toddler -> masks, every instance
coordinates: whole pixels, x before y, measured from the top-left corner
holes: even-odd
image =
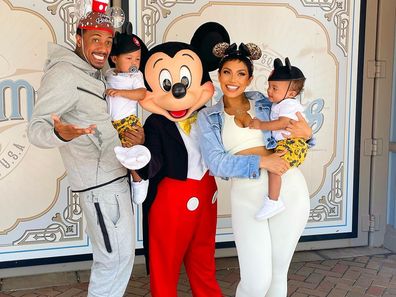
[[[273,136],[277,142],[275,152],[288,151],[281,157],[288,162],[291,167],[297,167],[303,162],[306,156],[308,147],[305,139],[301,138],[285,138],[284,135],[291,134],[285,130],[291,119],[297,120],[296,112],[303,112],[303,107],[295,97],[300,93],[304,86],[305,78],[301,70],[295,66],[291,66],[289,59],[285,58],[285,67],[282,62],[278,57],[274,62],[274,69],[268,79],[268,97],[272,104],[270,116],[271,121],[261,121],[255,117],[248,127],[263,130],[271,130]],[[279,213],[286,208],[280,197],[281,180],[281,176],[268,171],[269,186],[268,197],[265,197],[263,205],[256,215],[256,220],[262,220],[267,219]]]
[[[115,151],[117,158],[125,168],[131,169],[133,200],[136,204],[142,203],[146,197],[148,185],[148,180],[142,180],[135,171],[136,170],[145,166],[149,161],[151,157],[149,150],[140,144],[129,148],[125,146],[129,145],[124,137],[124,132],[137,126],[142,126],[137,115],[137,102],[145,97],[146,91],[142,72],[139,69],[140,63],[141,47],[139,39],[134,34],[120,33],[117,32],[113,40],[113,44],[109,63],[116,66],[108,70],[105,75],[107,86],[106,94],[109,108],[109,112],[112,118],[112,122],[118,133],[123,147],[115,147]]]

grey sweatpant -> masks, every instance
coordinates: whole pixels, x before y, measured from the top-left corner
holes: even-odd
[[[124,178],[106,186],[80,193],[80,200],[87,224],[86,231],[92,243],[93,255],[93,261],[88,292],[88,297],[122,297],[129,281],[133,266],[135,250],[135,234],[134,217],[131,200],[130,191],[130,187],[126,178]]]

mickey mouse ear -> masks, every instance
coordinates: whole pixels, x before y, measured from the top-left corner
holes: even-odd
[[[283,65],[282,61],[278,58],[277,57],[274,61],[274,69],[276,69],[282,67],[283,67]]]
[[[200,26],[196,31],[193,36],[191,40],[191,44],[198,52],[200,56],[203,63],[206,67],[207,71],[212,71],[218,68],[218,65],[220,61],[220,58],[216,57],[212,52],[213,47],[217,44],[223,42],[230,43],[230,39],[229,35],[227,31],[221,24],[214,22],[207,22]]]
[[[274,69],[270,75],[268,79],[268,81],[283,81],[300,80],[304,79],[305,81],[305,77],[304,75],[300,69],[296,67],[291,65],[289,58],[285,58],[285,66],[282,65],[282,61],[278,58],[277,57],[274,61]]]
[[[113,47],[118,45],[118,41],[120,36],[120,32],[116,31],[115,35],[113,39]]]
[[[285,60],[285,65],[289,71],[290,73],[292,69],[292,67],[290,61],[288,57],[286,57]]]
[[[215,45],[212,51],[212,52],[216,57],[220,58],[220,59],[224,57],[226,53],[226,50],[231,46],[228,43],[224,42],[223,42]]]
[[[133,32],[133,27],[131,22],[128,22],[124,24],[123,28],[123,32],[129,35],[131,35]]]
[[[262,54],[262,52],[259,46],[253,43],[248,43],[243,45],[248,49],[249,56],[251,60],[257,60],[261,58]],[[241,46],[243,44],[242,42]]]
[[[106,10],[106,14],[110,17],[113,24],[114,28],[121,28],[123,25],[125,21],[125,14],[123,10],[119,7],[111,7]]]

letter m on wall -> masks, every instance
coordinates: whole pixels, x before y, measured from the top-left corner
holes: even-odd
[[[25,80],[15,80],[17,81],[9,80],[5,80],[0,82],[0,122],[8,120],[22,120],[24,119],[21,114],[21,90],[24,89],[26,93],[26,108],[28,120],[30,119],[33,110],[34,102],[34,90],[32,86]],[[6,111],[7,106],[10,106],[11,110],[9,117],[6,116]],[[10,98],[10,105],[6,105],[6,99]],[[5,96],[9,94],[11,96]]]

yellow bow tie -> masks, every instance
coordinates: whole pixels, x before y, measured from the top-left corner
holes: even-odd
[[[191,126],[197,119],[197,112],[196,112],[193,114],[188,118],[182,121],[179,121],[178,124],[179,124],[181,129],[183,130],[186,135],[189,135],[191,130]]]

